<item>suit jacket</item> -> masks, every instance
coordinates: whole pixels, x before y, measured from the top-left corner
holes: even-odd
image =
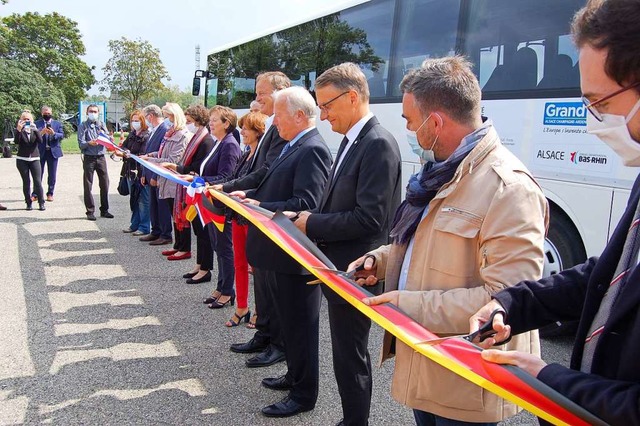
[[[158,127],[147,142],[145,153],[157,152],[163,140],[165,135],[168,128],[167,124],[163,121]],[[143,175],[148,182],[152,179],[157,179],[157,175],[150,170],[144,167]]]
[[[218,144],[220,144],[213,155],[206,161],[201,175],[206,182],[210,183],[231,175],[236,167],[237,162],[241,155],[241,151],[238,143],[232,133],[225,136]],[[195,171],[199,173],[200,169]]]
[[[60,143],[64,137],[63,125],[58,121],[52,119],[50,123],[51,124],[51,128],[54,132],[54,135],[50,135],[46,134],[42,135],[42,141],[39,146],[39,150],[42,156],[46,153],[48,146],[51,154],[54,158],[59,158],[63,156],[63,154]],[[43,119],[39,119],[34,122],[39,132],[45,128],[45,123]]]
[[[314,128],[302,137],[281,157],[276,159],[271,165],[264,178],[255,190],[247,192],[247,197],[260,201],[260,207],[273,211],[298,211],[314,209],[318,204],[326,182],[331,164],[331,154],[326,144],[318,131]],[[252,266],[278,272],[292,274],[304,274],[308,273],[294,260],[254,226],[249,226],[247,242],[247,259]]]
[[[224,192],[231,192],[237,190],[245,190],[255,188],[259,185],[266,175],[270,165],[276,160],[287,141],[281,138],[275,125],[272,125],[265,134],[255,155],[255,160],[246,174],[239,178],[228,182],[223,185]]]
[[[592,364],[592,375],[580,372],[585,340],[589,329],[612,279],[623,249],[624,242],[640,197],[640,177],[638,177],[632,190],[626,210],[601,256],[588,259],[585,263],[538,281],[524,281],[513,287],[496,294],[495,298],[507,309],[507,322],[511,325],[513,334],[551,323],[558,320],[580,320],[569,368],[556,364],[550,364],[542,369],[537,378],[608,423],[615,424],[640,425],[640,370],[637,363],[640,358],[640,266],[632,267],[625,286],[620,290],[596,347]]]
[[[372,117],[364,126],[345,155],[338,170],[335,163],[329,176],[336,172],[325,187],[319,207],[314,209],[307,222],[307,236],[317,242],[318,246],[336,266],[339,270],[345,270],[350,262],[370,251],[388,243],[389,228],[401,198],[401,158],[398,145],[393,135],[381,126],[376,118]],[[324,293],[328,300],[338,303],[348,303],[323,285]]]
[[[17,133],[17,130],[14,138],[14,142],[18,147],[17,156],[27,158],[39,158],[40,155],[38,146],[41,144],[42,138],[40,134],[36,129],[31,129],[33,130],[29,133],[23,130]]]

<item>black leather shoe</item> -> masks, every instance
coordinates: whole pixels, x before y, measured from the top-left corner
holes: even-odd
[[[264,351],[268,346],[268,344],[261,343],[252,338],[251,340],[245,343],[236,343],[231,345],[230,348],[231,351],[237,353],[255,353]]]
[[[267,349],[254,357],[247,360],[245,364],[249,368],[266,367],[285,360],[285,353],[271,346],[270,345]]]
[[[108,211],[104,211],[100,213],[100,216],[104,218],[114,218],[114,215],[108,212]]]
[[[197,284],[205,282],[210,282],[212,277],[212,275],[210,271],[208,271],[205,275],[200,278],[196,279],[192,278],[188,278],[186,281],[186,284]]]
[[[308,411],[313,410],[314,406],[306,406],[298,403],[292,399],[288,395],[279,402],[268,406],[263,408],[262,411],[263,414],[268,417],[276,417],[281,418],[293,416],[300,413]]]
[[[96,219],[95,215],[92,213],[87,213],[86,215],[87,219],[91,221],[95,221]]]
[[[262,385],[267,388],[274,390],[288,390],[292,389],[292,385],[287,381],[286,374],[276,378],[266,378],[261,381]]]

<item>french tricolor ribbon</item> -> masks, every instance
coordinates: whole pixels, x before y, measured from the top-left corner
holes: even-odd
[[[122,150],[112,142],[110,136],[105,133],[102,131],[100,131],[96,140],[97,143],[107,148],[107,150],[111,151]]]

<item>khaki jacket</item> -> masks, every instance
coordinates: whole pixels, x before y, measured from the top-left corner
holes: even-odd
[[[464,334],[469,332],[469,317],[490,300],[491,295],[522,280],[540,278],[543,267],[543,245],[548,219],[548,204],[540,188],[522,163],[501,144],[493,127],[459,166],[452,180],[441,188],[428,207],[428,212],[417,228],[407,279],[406,291],[400,291],[399,307],[427,329],[441,336]],[[517,413],[517,407],[438,365],[396,340],[396,360],[392,389],[393,398],[407,406],[448,418],[471,422],[496,422]],[[373,251],[376,261],[378,278],[386,280],[385,291],[396,290],[407,245],[391,244]],[[517,350],[539,355],[538,332],[534,331],[516,336],[501,349]],[[391,334],[385,333],[382,360],[390,357]]]

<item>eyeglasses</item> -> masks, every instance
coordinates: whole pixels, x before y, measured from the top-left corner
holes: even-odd
[[[342,93],[326,102],[318,106],[321,112],[327,113],[329,110],[328,105],[330,104],[339,98],[348,93],[350,92],[348,91],[346,91]]]
[[[610,99],[630,89],[640,86],[640,81],[635,83],[614,92],[604,97],[593,102],[591,102],[584,96],[582,96],[582,101],[587,109],[599,122],[603,122],[603,117],[601,113],[595,108],[596,105],[602,102]]]

